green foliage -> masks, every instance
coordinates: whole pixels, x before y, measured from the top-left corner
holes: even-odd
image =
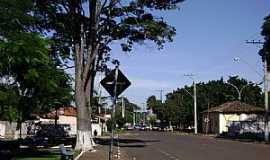
[[[125,97],[124,96],[123,102],[124,100],[125,110],[125,117],[126,118],[122,119],[122,101],[120,98],[116,106],[116,120],[117,122],[119,118],[119,121],[121,124],[123,120],[126,123],[132,123],[133,121],[133,112],[139,109],[139,107],[135,104],[131,102]]]
[[[154,114],[150,115],[147,116],[147,121],[151,124],[153,125],[156,121],[157,120],[157,116]]]
[[[155,43],[159,49],[163,48],[163,44],[168,41],[171,42],[176,33],[175,27],[169,25],[163,18],[154,14],[154,10],[170,10],[177,9],[183,0],[168,0],[164,1],[156,0],[141,0],[137,1],[131,0],[126,1],[122,0],[116,1],[100,1],[102,5],[96,5],[102,8],[101,9],[100,14],[94,17],[91,17],[91,4],[89,10],[86,11],[83,6],[89,6],[87,5],[93,1],[75,1],[69,0],[63,1],[47,0],[49,1],[35,0],[35,8],[34,12],[41,22],[42,29],[48,32],[53,32],[51,39],[53,39],[55,43],[53,45],[54,53],[66,60],[73,53],[69,47],[74,43],[80,43],[81,27],[81,23],[84,26],[82,31],[85,37],[86,43],[85,50],[90,46],[94,48],[98,44],[100,45],[99,52],[100,55],[98,60],[102,62],[99,63],[98,69],[102,69],[106,68],[106,62],[110,60],[111,44],[117,41],[123,51],[127,52],[131,51],[134,44],[142,44],[147,41]],[[94,29],[92,25],[96,25],[98,29]],[[92,24],[95,23],[93,19],[97,19],[97,24]],[[93,37],[96,42],[90,41]],[[80,14],[89,12],[88,14]],[[58,54],[60,50],[62,54]]]
[[[194,104],[192,94],[193,96],[193,86],[184,86],[184,88],[179,88],[171,93],[167,93],[166,100],[163,104],[154,97],[155,96],[150,96],[147,101],[147,106],[153,110],[153,111],[162,122],[166,122],[167,124],[171,121],[173,125],[175,125],[181,128],[185,128],[193,125]],[[197,83],[197,106],[198,118],[199,122],[198,125],[201,125],[202,117],[201,113],[209,107],[215,107],[224,103],[228,101],[238,100],[238,94],[235,88],[230,85],[225,83],[222,78],[219,80],[213,80],[206,83]],[[242,89],[241,100],[243,102],[257,106],[263,106],[263,98],[261,88],[253,83],[235,76],[236,77],[229,77],[228,82],[236,86],[237,88]]]
[[[1,110],[0,118],[2,119],[11,121],[16,120],[21,122],[29,118],[33,112],[45,112],[49,110],[53,107],[64,105],[70,102],[71,98],[70,77],[62,70],[58,69],[55,61],[53,61],[52,47],[52,41],[42,37],[38,27],[39,19],[33,14],[34,8],[34,3],[30,0],[23,1],[15,0],[0,0],[0,63],[0,77],[1,81],[0,94],[4,96],[0,100],[2,103],[0,104]]]
[[[108,119],[106,122],[108,132],[109,131],[113,130],[112,129],[113,124],[113,120],[112,119]]]
[[[115,120],[114,118],[116,125],[117,123],[119,128],[123,128],[125,123],[133,123],[133,112],[139,110],[139,108],[136,104],[132,103],[125,97],[124,96],[125,110],[125,116],[126,117],[122,118],[122,101],[120,98],[116,106],[115,115]],[[107,127],[110,128],[112,124],[113,123],[111,119],[108,121],[107,122]],[[107,113],[110,114],[111,114],[112,110],[111,109],[107,109]],[[138,117],[137,121],[139,119]]]
[[[261,35],[264,36],[264,40],[265,40],[263,48],[259,51],[260,56],[262,56],[262,60],[264,60],[265,56],[264,56],[265,54],[268,61],[269,63],[270,61],[270,15],[266,17],[265,16],[265,20],[262,26],[262,28]]]
[[[16,120],[16,116],[18,113],[18,112],[14,106],[18,106],[18,98],[19,96],[15,89],[10,86],[2,84],[0,84],[0,116],[2,120],[5,120],[12,121]]]

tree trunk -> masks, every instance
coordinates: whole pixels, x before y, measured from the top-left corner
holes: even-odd
[[[91,102],[93,90],[94,88],[93,83],[94,85],[94,79],[95,75],[94,72],[92,72],[88,81],[87,84],[85,92],[85,96],[86,104],[87,107],[89,112],[90,126],[90,137],[92,145],[92,146],[96,146],[96,144],[94,142],[92,134],[92,122],[91,124],[92,115],[91,117],[92,113]]]
[[[84,32],[83,22],[81,22],[81,26],[80,39],[75,45],[75,50],[75,98],[77,109],[77,134],[76,149],[80,149],[84,151],[91,150],[95,144],[92,137],[91,124],[91,101],[94,87],[95,69],[95,57],[97,56],[99,49],[99,43],[96,42],[97,37],[96,35],[99,22],[100,8],[100,4],[101,4],[100,0],[89,1],[90,25],[90,32],[85,35],[89,36],[87,40],[85,37]],[[87,54],[84,54],[85,44],[88,45]]]
[[[91,140],[91,122],[90,118],[89,109],[87,108],[86,99],[85,100],[86,94],[84,88],[82,75],[83,67],[83,60],[82,55],[83,57],[83,50],[78,43],[76,44],[75,45],[75,99],[77,110],[77,134],[76,147],[74,148],[84,151],[92,150],[93,146]]]

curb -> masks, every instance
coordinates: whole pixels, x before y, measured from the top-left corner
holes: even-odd
[[[81,151],[80,154],[75,157],[74,160],[78,160],[85,152],[86,151]]]

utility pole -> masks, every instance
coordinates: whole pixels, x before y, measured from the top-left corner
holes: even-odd
[[[101,84],[99,83],[99,92],[98,105],[98,123],[99,125],[101,121],[100,118],[101,114],[100,116],[101,112],[101,95],[102,93]],[[101,73],[99,82],[102,80],[102,73]]]
[[[268,67],[266,54],[265,52],[264,59],[264,85],[265,101],[265,141],[268,142],[269,142],[269,123],[268,125],[269,121],[269,113],[268,98],[268,71],[267,69]]]
[[[135,111],[133,109],[133,126],[135,126]]]
[[[195,81],[193,81],[194,89],[194,131],[196,135],[198,133],[197,128],[197,98],[196,85]]]
[[[193,98],[194,100],[194,133],[196,134],[198,133],[197,126],[197,94],[196,87],[196,83],[193,77],[194,77],[194,74],[187,74],[183,75],[186,76],[192,79],[193,81],[193,92],[194,90],[193,96],[187,91]]]
[[[160,99],[162,103],[163,101],[163,94],[164,90],[162,89],[158,90],[155,91],[161,92],[160,93]]]
[[[265,142],[269,142],[269,115],[268,98],[268,69],[267,56],[268,52],[266,51],[263,56],[264,56],[263,59],[264,75],[264,88],[265,104],[265,123],[264,127],[265,126],[264,130]],[[264,44],[264,43],[260,41],[256,41],[252,40],[253,41],[246,41],[246,43],[251,44]]]
[[[145,125],[146,122],[146,112],[145,103],[142,103],[143,113],[143,119]]]

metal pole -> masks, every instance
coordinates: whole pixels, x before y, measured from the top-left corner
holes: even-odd
[[[163,101],[163,92],[162,94],[163,90],[161,88],[160,92],[160,96],[161,104]]]
[[[115,69],[116,69],[115,73],[114,90],[113,105],[112,112],[111,120],[112,119],[111,135],[111,141],[109,153],[109,160],[112,160],[113,147],[114,139],[114,135],[115,119],[115,111],[117,100],[117,94],[116,96],[117,90],[117,85],[118,69],[118,65],[116,65]]]
[[[124,97],[122,97],[122,118],[125,118],[125,108]]]
[[[99,93],[98,106],[98,115],[99,113],[98,120],[98,124],[100,124],[100,118],[101,114],[100,116],[101,112],[101,95],[102,91],[101,88],[101,84],[99,84]],[[103,78],[99,78],[101,79]],[[101,81],[102,80],[100,80],[100,81]]]
[[[267,66],[268,68],[267,62],[267,58],[265,53],[264,64],[264,86],[265,102],[265,142],[269,142],[269,126],[268,122],[269,120],[268,121],[269,114],[268,99],[268,73]]]
[[[135,126],[135,112],[133,110],[133,126]]]
[[[239,91],[238,87],[231,83],[227,82],[224,82],[230,85],[235,88],[238,94],[238,100],[241,101],[241,92],[242,90],[245,86],[240,90]]]
[[[197,96],[196,89],[196,85],[195,81],[193,81],[194,89],[194,133],[197,134],[198,133],[197,128]]]

